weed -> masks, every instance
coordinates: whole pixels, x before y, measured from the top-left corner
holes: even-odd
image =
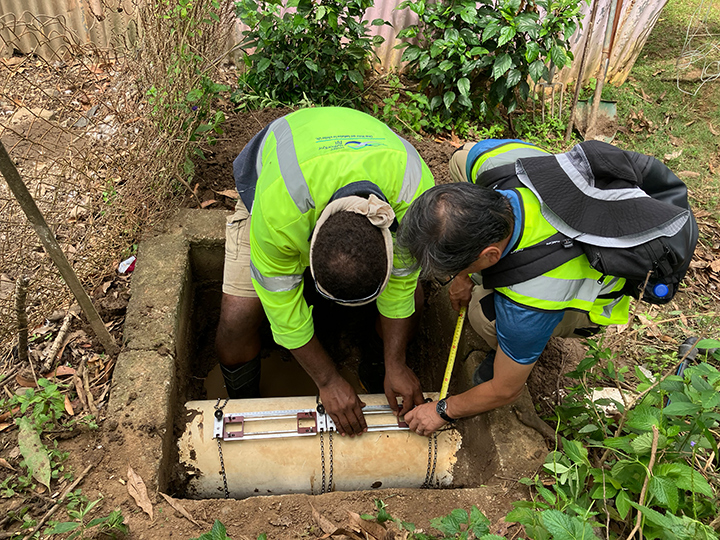
[[[79,538],[83,540],[87,532],[95,536],[100,535],[111,538],[117,538],[119,534],[125,535],[130,531],[124,522],[124,518],[120,510],[114,510],[107,516],[86,521],[90,513],[96,505],[102,501],[102,497],[90,502],[79,490],[69,493],[67,497],[68,501],[66,512],[71,521],[55,523],[44,531],[45,535],[63,534],[72,533],[65,537],[69,540]]]

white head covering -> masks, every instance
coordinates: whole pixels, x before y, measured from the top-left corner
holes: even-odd
[[[319,230],[331,215],[343,211],[349,211],[366,216],[371,223],[380,229],[384,238],[387,258],[387,273],[382,284],[373,296],[358,302],[344,302],[340,300],[334,301],[345,305],[360,306],[374,301],[382,292],[388,283],[393,268],[393,245],[392,236],[389,229],[395,218],[395,213],[391,206],[372,193],[368,199],[357,196],[342,197],[328,204],[321,214],[315,226],[310,245],[310,268],[313,279],[315,279],[314,264],[314,246]],[[329,293],[315,280],[316,286],[321,293],[329,298],[334,299],[333,295]]]

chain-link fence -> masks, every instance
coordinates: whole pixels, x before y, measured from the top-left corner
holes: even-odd
[[[101,49],[73,31],[62,14],[54,17],[25,13],[0,17],[0,37],[6,56],[0,59],[0,138],[82,282],[91,291],[103,277],[114,273],[117,262],[130,254],[142,230],[164,218],[174,205],[169,203],[184,193],[190,173],[187,158],[196,144],[197,128],[205,119],[212,96],[200,90],[223,58],[222,51],[233,25],[232,3],[226,1],[200,0],[193,2],[125,0],[103,0],[102,10],[122,14],[128,25],[120,25],[106,41],[113,46]],[[7,345],[15,329],[14,292],[17,277],[30,277],[28,297],[31,328],[55,308],[71,303],[71,296],[5,182],[0,179],[0,340]]]

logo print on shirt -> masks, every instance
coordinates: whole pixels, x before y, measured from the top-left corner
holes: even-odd
[[[359,149],[367,147],[374,146],[373,144],[368,142],[363,141],[351,140],[353,141],[348,141],[343,145],[345,146],[352,149]]]

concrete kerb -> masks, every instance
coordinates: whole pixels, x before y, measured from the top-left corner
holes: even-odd
[[[184,210],[162,233],[143,241],[139,247],[137,267],[132,278],[132,295],[127,311],[123,350],[118,357],[108,409],[108,420],[114,420],[124,443],[137,450],[137,463],[130,464],[144,479],[150,489],[166,490],[177,449],[173,431],[174,414],[178,397],[183,395],[183,386],[190,376],[188,371],[190,343],[189,331],[193,299],[193,282],[222,279],[226,211],[200,210]],[[540,467],[547,451],[541,436],[520,423],[509,406],[462,423],[464,433],[477,432],[474,436],[484,439],[480,447],[491,450],[480,467],[486,471],[485,478],[495,475],[515,478],[531,474]],[[444,367],[458,315],[451,309],[446,290],[432,297],[421,324],[431,330],[427,345],[429,358],[439,358],[438,364]],[[466,323],[459,348],[450,393],[459,393],[469,388],[477,355],[469,355],[474,350],[487,350],[487,346]]]

